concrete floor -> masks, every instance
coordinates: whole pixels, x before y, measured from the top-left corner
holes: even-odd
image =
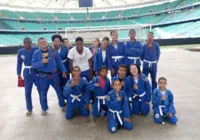
[[[132,120],[135,128],[131,131],[127,131],[120,129],[117,133],[113,134],[109,133],[107,126],[102,117],[97,119],[92,117],[89,118],[77,117],[70,121],[65,120],[64,114],[58,106],[55,92],[51,89],[48,95],[49,104],[50,108],[47,116],[41,116],[39,111],[41,111],[38,98],[38,95],[34,87],[32,95],[33,99],[34,111],[31,117],[26,117],[25,101],[24,96],[24,88],[17,88],[16,63],[16,56],[1,56],[0,59],[0,104],[0,140],[68,140],[74,140],[78,139],[87,140],[132,140],[130,139],[139,140],[150,140],[148,139],[157,140],[200,140],[200,107],[199,103],[200,95],[199,81],[200,75],[200,52],[192,52],[181,49],[162,49],[161,57],[158,68],[158,76],[164,76],[168,78],[168,88],[173,91],[175,98],[175,106],[177,110],[177,114],[179,121],[177,125],[172,125],[168,124],[164,125],[159,125],[154,123],[152,117],[152,110],[147,117],[141,116],[133,116]]]

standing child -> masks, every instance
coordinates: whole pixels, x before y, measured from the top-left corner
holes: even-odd
[[[77,107],[79,110],[80,115],[85,116],[83,117],[88,117],[90,113],[89,110],[89,105],[86,105],[85,98],[87,90],[87,80],[85,78],[81,78],[80,75],[81,75],[81,71],[80,67],[76,66],[74,68],[73,66],[72,74],[73,78],[68,81],[64,89],[64,95],[67,99],[68,100],[67,105],[66,116],[65,114],[66,119],[72,119],[74,116],[74,114]]]
[[[102,111],[106,117],[106,114],[107,110],[105,102],[106,96],[110,90],[110,81],[107,77],[108,72],[108,68],[104,66],[102,66],[100,70],[100,76],[96,76],[89,84],[88,87],[87,87],[89,91],[93,91],[94,92],[90,92],[94,94],[95,98],[93,109],[93,111],[92,113],[94,117],[99,117],[101,115]],[[87,99],[87,104],[91,103],[90,102],[90,99]],[[92,96],[87,96],[90,97]]]
[[[109,38],[108,37],[104,37],[102,40],[101,47],[97,49],[96,53],[94,57],[93,68],[95,72],[96,75],[99,75],[101,67],[101,66],[105,66],[108,67],[109,63],[109,58],[108,60],[109,54],[107,47],[109,42]]]
[[[130,67],[131,77],[130,75],[130,80],[132,92],[132,113],[135,114],[139,114],[148,115],[148,114],[150,110],[150,106],[149,104],[151,100],[151,87],[148,78],[144,75],[139,74],[138,71],[138,67],[136,65],[132,64]]]
[[[123,126],[126,130],[132,130],[133,126],[130,120],[130,112],[127,97],[125,92],[123,91],[121,91],[121,84],[119,80],[114,80],[112,83],[113,89],[115,90],[110,91],[107,96],[106,100],[106,104],[108,108],[107,119],[108,117],[108,127],[110,131],[111,132],[113,133],[117,131],[119,125]]]
[[[163,77],[160,77],[158,81],[158,83],[159,87],[153,91],[152,100],[153,107],[154,113],[154,120],[156,123],[160,123],[165,124],[165,119],[170,123],[175,125],[178,120],[176,116],[175,117],[176,111],[174,105],[173,95],[171,91],[166,88],[167,83],[167,79]]]

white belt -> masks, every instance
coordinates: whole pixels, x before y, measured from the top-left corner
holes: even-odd
[[[78,100],[80,102],[81,101],[79,97],[83,95],[82,94],[75,96],[77,95],[74,95],[70,94],[70,95],[73,99],[72,98],[72,103],[76,100]]]
[[[30,68],[31,70],[32,66],[24,66],[24,68],[29,69],[29,73],[31,73]]]
[[[129,59],[134,60],[134,64],[136,64],[136,62],[139,58],[140,60],[140,57],[126,57]]]
[[[98,107],[98,113],[100,110],[100,100],[103,100],[103,104],[105,105],[105,100],[107,96],[96,96],[98,100],[98,105],[97,103]]]
[[[150,68],[153,63],[157,63],[157,61],[148,61],[144,59],[144,63],[145,62],[149,64],[148,67]]]
[[[63,62],[62,63],[66,62],[68,60],[66,59],[61,61]]]
[[[125,57],[123,56],[113,56],[110,58],[115,59],[115,62],[120,60],[121,59]]]
[[[159,111],[161,116],[163,116],[163,113],[162,108],[166,106],[162,105],[159,105]]]
[[[145,92],[139,95],[135,94],[133,95],[133,99],[134,99],[138,96],[141,98],[142,97],[147,93]],[[141,99],[138,100],[141,101]]]
[[[122,113],[122,111],[119,111],[113,110],[109,108],[109,111],[113,113],[113,117],[115,118],[115,112],[117,115],[117,117],[121,125],[123,125],[122,118],[121,120],[120,113]]]

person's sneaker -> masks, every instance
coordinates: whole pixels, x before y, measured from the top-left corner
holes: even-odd
[[[29,110],[26,114],[26,116],[31,116],[32,112],[32,110]]]
[[[45,111],[43,111],[42,110],[41,115],[47,115],[47,112]]]

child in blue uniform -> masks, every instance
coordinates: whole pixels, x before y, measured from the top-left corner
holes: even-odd
[[[141,73],[140,66],[141,65],[140,58],[142,54],[142,46],[140,42],[141,41],[136,40],[135,35],[136,37],[136,31],[133,29],[132,28],[129,32],[129,34],[130,40],[126,42],[125,52],[126,58],[125,57],[126,61],[125,61],[128,68],[127,69],[127,76],[132,75],[130,74],[130,70],[129,66],[132,64],[135,64],[138,68],[138,72]]]
[[[106,66],[107,68],[110,62],[108,61],[111,59],[108,59],[109,55],[109,53],[107,47],[109,42],[109,38],[108,37],[104,37],[102,40],[101,47],[97,49],[96,53],[94,57],[93,70],[94,70],[96,75],[99,75],[100,74],[100,70],[101,66]]]
[[[47,94],[50,84],[55,89],[59,102],[59,106],[63,108],[64,110],[65,105],[64,98],[62,92],[62,90],[60,84],[60,80],[57,72],[57,68],[59,68],[62,73],[63,77],[66,77],[66,71],[65,67],[62,62],[58,53],[54,51],[54,52],[50,49],[48,48],[46,39],[42,38],[38,39],[42,42],[40,48],[34,52],[32,60],[32,67],[38,70],[40,79],[39,82],[40,83],[41,99],[42,111],[41,115],[46,115],[47,113],[48,106],[47,103]]]
[[[102,66],[100,70],[100,76],[96,76],[88,85],[87,87],[89,91],[92,91],[91,94],[94,94],[95,98],[94,104],[93,107],[93,111],[92,113],[94,117],[99,117],[101,115],[102,111],[106,117],[107,108],[105,102],[106,96],[110,90],[111,86],[110,85],[110,81],[107,77],[108,72],[108,68],[104,66]],[[87,104],[89,104],[90,103],[90,99],[87,99]],[[90,96],[89,96],[87,97],[92,97]]]
[[[148,79],[145,75],[141,74],[138,73],[138,69],[136,65],[132,64],[131,66],[130,64],[130,71],[132,75],[130,76],[130,80],[132,92],[132,113],[135,114],[139,114],[148,115],[148,114],[150,110],[151,92],[151,87]]]
[[[172,124],[176,124],[178,120],[175,114],[176,114],[176,111],[174,105],[174,101],[172,92],[166,88],[167,83],[167,79],[163,77],[160,77],[158,81],[158,88],[153,91],[152,100],[154,114],[153,118],[156,123],[165,124],[165,120],[170,123]]]
[[[32,42],[30,38],[25,38],[24,41],[24,48],[20,49],[17,54],[17,71],[18,79],[22,79],[21,74],[22,68],[22,64],[24,64],[23,77],[24,77],[25,95],[26,103],[26,107],[28,111],[26,114],[28,116],[32,114],[32,110],[33,108],[32,103],[32,99],[31,97],[33,82],[37,88],[39,95],[40,98],[39,78],[36,72],[31,66],[31,62],[33,54],[38,48],[34,47],[31,47]]]
[[[83,117],[88,117],[90,113],[89,109],[89,105],[86,105],[85,97],[87,96],[87,80],[85,78],[81,78],[80,75],[81,75],[81,71],[80,67],[76,66],[75,66],[72,71],[72,74],[73,78],[68,81],[64,89],[64,93],[63,93],[65,97],[68,100],[67,105],[66,116],[65,114],[66,119],[72,119],[74,116],[76,108],[80,109],[79,110],[80,115],[85,116]]]
[[[116,31],[111,31],[110,36],[111,34],[112,42],[108,45],[109,55],[110,55],[109,58],[110,60],[109,61],[111,62],[109,66],[109,68],[111,71],[111,76],[113,77],[117,75],[117,73],[119,65],[124,64],[125,64],[124,58],[125,56],[125,47],[126,47],[124,43],[122,42],[118,42],[118,32]]]
[[[154,40],[154,34],[153,32],[149,32],[148,35],[148,42],[143,45],[143,52],[141,58],[141,59],[143,62],[143,74],[145,74],[148,78],[149,72],[151,76],[152,90],[153,91],[156,87],[157,89],[157,83],[156,79],[157,73],[157,64],[159,60],[160,56],[160,49],[158,43],[157,44]]]
[[[133,126],[130,119],[130,112],[127,97],[125,92],[121,90],[121,84],[119,80],[114,80],[112,83],[113,89],[115,90],[110,91],[107,96],[106,100],[106,104],[108,108],[107,118],[108,120],[108,128],[111,133],[113,133],[117,132],[119,126],[123,126],[126,130],[132,130]]]

